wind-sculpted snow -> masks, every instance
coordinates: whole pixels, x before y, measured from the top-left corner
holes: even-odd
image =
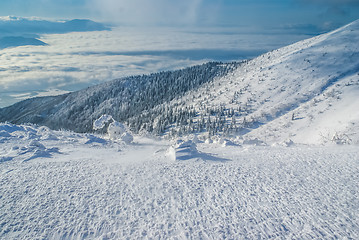
[[[166,154],[170,159],[178,161],[190,160],[201,161],[229,161],[229,159],[221,158],[213,155],[198,151],[197,146],[197,144],[191,140],[184,141],[182,140],[178,140],[177,142],[167,149],[167,154]]]
[[[58,142],[66,143],[94,145],[108,145],[108,140],[90,134],[82,135],[75,134],[70,132],[66,133],[53,131],[46,127],[41,127],[21,125],[21,126],[9,124],[0,124],[0,162],[15,160],[24,162],[39,158],[52,158],[54,155],[63,154],[57,146]]]
[[[40,139],[51,138],[52,136],[47,134],[49,129],[43,127],[37,130],[31,127],[27,126],[19,126],[8,124],[4,124],[0,126],[0,143],[4,145],[10,142],[15,142],[15,144],[6,146],[9,148],[3,148],[0,155],[0,162],[3,162],[12,160],[15,158],[21,159],[23,161],[29,161],[29,160],[41,157],[51,157],[53,153],[58,153],[58,148],[54,147],[50,148],[45,147],[42,143],[39,142]],[[58,139],[55,136],[54,139]]]
[[[224,145],[220,141],[209,144],[198,141],[180,141],[172,143],[137,137],[133,144],[127,145],[98,136],[54,131],[41,127],[1,124],[0,129],[0,156],[13,158],[0,162],[0,239],[194,239],[359,239],[359,189],[359,148],[350,146],[336,147],[271,147],[247,145]],[[56,146],[57,150],[49,155],[43,154],[30,159],[13,150],[14,146],[26,146],[38,149],[50,149]],[[167,151],[172,145],[176,158]]]

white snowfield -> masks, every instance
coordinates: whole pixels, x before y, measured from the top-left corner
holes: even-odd
[[[137,136],[131,144],[110,140],[105,137],[67,132],[58,132],[42,127],[0,124],[0,239],[359,239],[359,148],[355,146],[279,146],[273,147],[248,145],[221,139],[211,143],[205,143],[196,139],[173,142],[154,140]]]

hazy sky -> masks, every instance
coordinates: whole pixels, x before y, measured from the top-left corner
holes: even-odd
[[[87,18],[129,25],[149,25],[156,26],[160,25],[173,26],[201,26],[205,25],[214,26],[252,26],[280,28],[284,27],[293,29],[314,28],[326,30],[348,23],[359,18],[359,0],[179,0],[58,0],[0,0],[0,15],[31,16],[58,18]]]

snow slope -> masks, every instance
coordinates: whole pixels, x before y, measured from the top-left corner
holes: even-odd
[[[344,143],[359,143],[359,137],[359,76],[359,20],[352,23],[332,32],[325,34],[267,53],[239,66],[237,70],[204,86],[201,90],[189,93],[186,97],[178,101],[197,108],[199,113],[203,113],[205,109],[222,106],[235,109],[239,107],[241,111],[236,111],[237,118],[237,124],[244,121],[251,123],[242,133],[246,139],[258,138],[269,143],[278,143],[291,140],[298,143],[317,144],[332,140],[334,135],[340,135]]]
[[[225,146],[218,143],[206,144],[195,139],[172,143],[137,137],[133,144],[127,145],[119,141],[110,141],[104,136],[52,131],[45,127],[4,124],[0,124],[0,239],[254,239],[314,239],[338,238],[343,239],[355,239],[359,238],[358,199],[359,160],[358,148],[353,146],[331,147],[256,147],[251,145]]]

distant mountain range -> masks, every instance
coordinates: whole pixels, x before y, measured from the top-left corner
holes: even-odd
[[[43,46],[48,45],[45,43],[35,38],[31,38],[18,36],[16,37],[6,37],[0,38],[0,49],[3,48],[13,47],[29,45],[39,46]]]
[[[77,19],[66,21],[52,21],[37,19],[26,18],[12,17],[0,17],[0,48],[15,47],[25,45],[47,45],[38,39],[40,34],[64,33],[73,32],[96,31],[110,30],[110,28],[101,23],[98,23],[90,20],[84,19]]]
[[[117,120],[125,123],[135,132],[145,131],[160,135],[177,136],[189,134],[197,134],[207,138],[215,135],[253,139],[259,142],[274,143],[322,143],[330,141],[342,144],[351,143],[359,143],[359,50],[359,20],[333,31],[265,54],[252,60],[235,63],[210,63],[181,70],[124,78],[61,96],[37,98],[26,100],[0,110],[0,121],[7,121],[18,124],[27,122],[49,126],[54,129],[68,129],[80,132],[92,132],[92,122],[103,114],[110,114]]]

